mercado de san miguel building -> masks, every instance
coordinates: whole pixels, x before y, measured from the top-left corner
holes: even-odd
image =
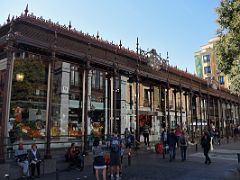
[[[141,135],[142,127],[146,124],[151,127],[151,141],[159,139],[162,128],[174,128],[178,125],[188,133],[192,141],[196,141],[202,134],[206,125],[214,124],[223,137],[225,129],[228,125],[239,124],[239,97],[231,93],[215,81],[207,81],[169,65],[168,57],[164,59],[153,49],[148,52],[141,50],[137,39],[135,52],[123,47],[121,42],[117,45],[101,39],[98,35],[92,36],[76,30],[71,27],[71,23],[67,26],[63,26],[48,20],[30,15],[26,9],[24,14],[15,18],[8,18],[6,23],[0,27],[0,132],[1,137],[0,146],[0,160],[4,161],[6,157],[6,149],[10,146],[16,148],[19,142],[26,144],[39,143],[46,151],[46,157],[51,155],[51,149],[65,146],[67,142],[82,140],[85,150],[91,136],[101,136],[110,134],[114,131],[123,134],[126,128],[134,132],[138,140],[142,139]]]

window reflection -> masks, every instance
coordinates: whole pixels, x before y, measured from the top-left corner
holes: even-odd
[[[40,56],[31,55],[27,59],[22,55],[25,53],[20,53],[15,60],[14,65],[12,88],[10,107],[10,112],[9,123],[10,125],[8,131],[12,134],[19,139],[25,139],[40,138],[45,136],[46,114],[47,89],[48,69],[48,63]]]
[[[52,98],[53,104],[52,124],[51,135],[54,136],[78,136],[82,135],[82,126],[83,128],[82,119],[82,86],[83,70],[79,66],[65,62],[57,61],[55,64],[54,76],[54,80],[53,99]]]

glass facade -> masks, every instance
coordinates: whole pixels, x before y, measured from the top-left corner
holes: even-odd
[[[83,123],[82,122],[82,100],[83,94],[82,90],[83,80],[83,70],[78,66],[74,64],[69,63],[58,60],[55,63],[54,69],[53,84],[52,110],[51,135],[54,136],[81,136],[82,134]]]
[[[91,93],[90,110],[89,114],[91,125],[91,134],[94,136],[100,136],[104,135],[105,129],[105,73],[99,70],[92,70],[91,73],[92,73],[91,84]]]
[[[48,72],[48,64],[47,59],[45,59],[40,56],[32,55],[28,55],[24,53],[22,54],[16,54],[16,58],[14,61],[14,65],[12,81],[12,87],[10,107],[9,123],[8,128],[10,136],[14,136],[18,139],[24,139],[43,138],[46,134],[46,122],[47,94]]]
[[[10,107],[10,112],[8,125],[9,137],[15,137],[15,141],[22,140],[32,140],[43,139],[46,135],[47,108],[49,81],[50,72],[48,59],[38,55],[30,54],[24,52],[16,54],[16,59],[14,60],[14,64],[12,84],[12,89]],[[83,127],[82,120],[83,79],[83,70],[77,65],[57,60],[54,65],[53,74],[53,86],[51,104],[52,104],[51,127],[50,131],[52,137],[75,136],[81,136]]]

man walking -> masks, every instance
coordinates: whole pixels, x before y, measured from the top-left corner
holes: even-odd
[[[179,140],[180,147],[181,151],[181,155],[182,161],[185,161],[186,159],[186,153],[188,144],[188,140],[187,137],[184,132],[182,132],[180,137]]]
[[[145,123],[144,127],[143,125],[143,130],[144,142],[147,147],[149,147],[149,141],[150,127]]]
[[[177,138],[175,134],[174,129],[171,129],[170,133],[168,135],[167,139],[169,147],[170,162],[173,160],[175,160],[176,150]]]
[[[114,131],[113,136],[110,141],[110,158],[111,174],[111,179],[113,180],[114,178],[114,173],[116,173],[116,180],[119,180],[120,178],[119,174],[120,168],[120,164],[121,164],[120,160],[121,156],[121,144],[122,146],[121,140],[118,136],[116,132],[115,133]]]

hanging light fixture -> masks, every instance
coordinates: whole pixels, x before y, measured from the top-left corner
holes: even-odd
[[[24,74],[22,73],[17,73],[16,75],[16,79],[18,82],[22,82],[24,79]]]

